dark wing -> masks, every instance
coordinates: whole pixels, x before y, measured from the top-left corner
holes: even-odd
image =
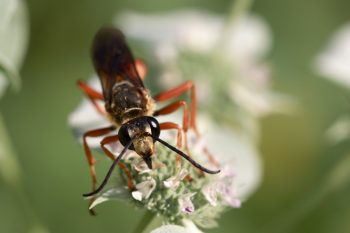
[[[109,27],[102,27],[97,33],[94,39],[92,49],[92,57],[95,69],[101,81],[104,96],[105,100],[109,98],[111,89],[115,83],[126,80],[130,82],[136,87],[144,88],[144,85],[137,71],[134,60],[132,54],[125,41],[125,37],[121,31],[115,28]]]

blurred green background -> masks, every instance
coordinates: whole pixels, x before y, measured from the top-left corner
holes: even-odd
[[[67,123],[67,116],[81,100],[82,94],[75,84],[76,79],[87,79],[93,71],[89,55],[90,46],[93,35],[100,26],[111,22],[116,13],[126,10],[134,10],[142,12],[159,12],[187,8],[204,9],[224,14],[232,3],[227,0],[159,1],[94,1],[90,0],[72,1],[40,1],[28,0],[30,17],[31,33],[28,52],[22,72],[23,86],[19,93],[10,92],[0,101],[2,113],[22,169],[24,187],[23,191],[39,220],[52,232],[131,232],[144,214],[122,202],[114,202],[98,207],[98,217],[91,217],[86,210],[87,204],[80,195],[90,188],[89,171],[82,148],[73,137]],[[350,232],[350,178],[334,191],[325,191],[325,183],[337,164],[341,163],[349,149],[349,140],[335,147],[325,144],[324,132],[340,114],[350,114],[349,93],[344,89],[314,74],[311,67],[313,58],[326,44],[333,32],[345,22],[350,20],[350,2],[343,0],[318,0],[300,1],[263,0],[253,3],[252,11],[264,17],[271,28],[274,41],[273,48],[268,58],[274,64],[274,88],[297,98],[302,108],[299,114],[291,116],[273,115],[262,120],[262,140],[260,148],[263,156],[265,174],[260,188],[240,209],[228,211],[220,221],[220,227],[206,232]],[[0,232],[26,232],[34,219],[26,212],[21,197],[0,179]]]

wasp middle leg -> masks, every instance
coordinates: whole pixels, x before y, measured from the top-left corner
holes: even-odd
[[[182,127],[184,134],[185,149],[188,154],[190,155],[190,152],[188,147],[187,130],[188,132],[189,119],[187,103],[185,101],[181,100],[180,100],[166,106],[154,112],[153,116],[157,116],[169,114],[176,111],[177,110],[181,107],[183,107],[183,120]]]
[[[87,142],[87,138],[90,137],[99,137],[107,134],[114,130],[116,128],[113,126],[109,126],[111,127],[102,128],[89,131],[83,134],[83,144],[86,156],[90,169],[90,171],[92,179],[92,190],[95,191],[97,182],[95,166],[94,167],[95,161],[89,146]],[[95,212],[93,210],[89,210],[92,215],[95,215]],[[92,203],[93,199],[90,201],[90,205]]]
[[[159,94],[153,97],[155,100],[159,102],[169,100],[169,99],[177,97],[184,93],[189,91],[191,100],[190,101],[191,108],[190,109],[190,126],[195,132],[198,137],[199,133],[197,129],[196,122],[196,110],[197,106],[196,95],[196,91],[194,83],[191,81],[186,81],[186,82],[174,88]]]

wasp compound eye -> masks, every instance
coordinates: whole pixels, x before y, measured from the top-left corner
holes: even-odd
[[[121,144],[125,147],[131,140],[130,135],[129,137],[128,126],[126,125],[122,125],[119,130],[118,133],[119,140]],[[132,146],[131,144],[130,149],[133,149],[133,145]]]
[[[151,129],[153,139],[154,138],[158,138],[160,134],[160,126],[157,120],[153,117],[147,117],[147,120],[149,124]]]

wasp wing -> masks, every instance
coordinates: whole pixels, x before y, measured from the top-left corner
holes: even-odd
[[[144,88],[144,85],[138,73],[135,65],[135,61],[130,50],[127,45],[123,33],[118,29],[110,27],[102,27],[97,33],[94,39],[92,49],[92,57],[95,69],[101,81],[104,96],[105,100],[109,100],[111,90],[116,83],[123,81],[129,81],[136,87]]]

